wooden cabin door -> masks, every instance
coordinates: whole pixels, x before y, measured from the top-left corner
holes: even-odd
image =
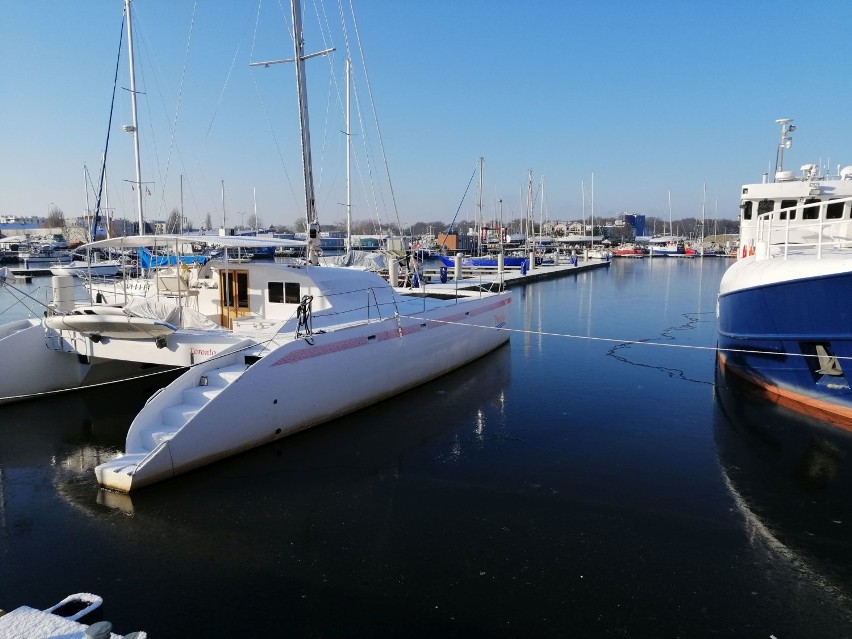
[[[242,270],[229,270],[219,272],[220,320],[223,327],[232,328],[232,319],[250,314],[248,279],[248,271]]]

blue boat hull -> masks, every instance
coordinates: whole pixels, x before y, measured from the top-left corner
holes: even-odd
[[[468,267],[498,267],[498,262],[496,257],[488,256],[480,257],[462,257],[462,265]],[[521,267],[527,257],[509,256],[504,256],[503,263],[505,267]],[[445,266],[451,267],[455,267],[455,258],[441,255],[437,256]],[[536,263],[540,265],[540,259],[536,257]]]
[[[827,276],[801,279],[741,289],[720,295],[718,302],[718,352],[720,365],[750,382],[778,402],[852,430],[852,390],[848,378],[852,370],[852,351],[852,272]]]

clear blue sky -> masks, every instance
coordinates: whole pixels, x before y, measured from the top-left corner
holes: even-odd
[[[674,219],[701,215],[702,183],[707,183],[707,216],[735,217],[740,184],[758,180],[774,161],[779,117],[793,117],[798,128],[786,167],[796,169],[805,162],[852,165],[852,87],[845,71],[852,14],[839,4],[834,12],[785,1],[651,1],[353,0],[393,189],[388,189],[360,63],[355,62],[356,86],[366,127],[353,138],[358,158],[353,181],[353,219],[395,220],[393,200],[402,222],[452,220],[479,157],[485,157],[484,212],[490,219],[502,198],[504,219],[521,215],[529,169],[538,189],[544,177],[545,213],[552,221],[581,218],[581,183],[590,191],[593,173],[597,215],[610,216],[626,211],[665,216],[670,189]],[[262,222],[291,225],[302,214],[301,173],[293,65],[250,70],[248,61],[292,57],[288,13],[278,1],[182,0],[134,0],[135,31],[142,139],[143,176],[153,194],[145,198],[146,219],[164,219],[180,202],[179,175],[185,175],[184,213],[198,225],[209,212],[217,226],[222,220],[221,184],[224,179],[227,225],[237,225],[254,210],[253,189]],[[0,0],[0,214],[45,215],[52,203],[72,218],[85,209],[84,164],[96,182],[105,139],[123,5],[122,0]],[[306,52],[337,46],[334,56],[307,61],[318,208],[322,224],[343,221],[345,196],[342,97],[345,47],[337,0],[304,0]],[[130,121],[128,92],[119,88],[108,162],[110,205],[122,216],[134,218],[132,146],[119,126]],[[475,217],[475,181],[458,217]],[[126,56],[121,56],[119,87],[128,87]],[[351,47],[357,49],[351,18],[346,26]],[[328,21],[321,34],[316,15],[324,10]],[[366,141],[373,155],[369,167],[362,149]]]

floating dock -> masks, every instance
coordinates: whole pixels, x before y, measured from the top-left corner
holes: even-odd
[[[473,267],[463,268],[459,280],[455,279],[454,269],[448,267],[446,282],[441,282],[441,269],[424,268],[422,287],[428,290],[475,290],[483,288],[489,289],[502,284],[507,288],[524,285],[531,282],[557,278],[597,269],[609,267],[612,261],[592,259],[580,261],[576,264],[566,263],[541,265],[524,272],[516,268],[505,268],[501,274],[496,267]]]

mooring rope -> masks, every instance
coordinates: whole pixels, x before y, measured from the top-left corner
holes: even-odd
[[[531,336],[555,337],[561,338],[609,343],[613,343],[622,346],[638,345],[691,350],[780,356],[796,356],[808,358],[818,358],[820,355],[812,354],[750,349],[724,348],[716,346],[679,344],[651,341],[647,339],[635,339],[613,338],[538,330],[516,329],[505,327],[474,325],[463,322],[405,315],[406,318],[439,324],[456,325],[470,328],[503,331]],[[831,355],[839,360],[852,360],[852,356],[845,356]],[[665,330],[676,330],[675,326]]]

